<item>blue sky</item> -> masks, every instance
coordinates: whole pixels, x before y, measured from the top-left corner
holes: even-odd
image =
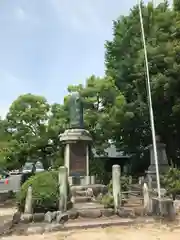
[[[112,0],[36,0],[0,0],[0,30],[1,28],[0,42],[0,113],[1,117],[5,115],[11,103],[21,94],[30,93],[42,95],[46,97],[50,103],[57,102],[62,102],[64,96],[67,92],[67,86],[73,84],[83,83],[87,77],[93,74],[100,76],[104,76],[104,41],[112,38],[112,20],[116,20],[119,15],[127,14],[129,9],[136,3],[136,0],[128,0],[124,1]]]

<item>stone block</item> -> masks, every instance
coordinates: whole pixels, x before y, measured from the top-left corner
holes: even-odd
[[[79,215],[78,211],[76,209],[72,209],[68,211],[67,212],[70,220],[71,219],[77,219]]]
[[[33,216],[33,222],[43,222],[44,220],[44,218],[45,214],[43,213],[34,213]]]
[[[133,210],[129,209],[120,208],[119,210],[118,208],[117,214],[119,217],[124,218],[135,218],[135,212]]]
[[[44,230],[44,228],[40,226],[31,226],[30,228],[29,226],[26,232],[27,235],[36,234],[43,234]]]
[[[161,199],[157,198],[152,198],[152,211],[153,215],[161,216],[166,218],[170,220],[175,220],[175,217],[176,215],[174,206],[173,201],[172,199],[162,198]]]
[[[56,218],[56,222],[59,223],[65,223],[67,220],[68,222],[69,216],[67,212],[64,213],[58,212]]]
[[[102,213],[100,209],[83,209],[85,210],[80,210],[79,212],[79,216],[83,218],[100,218],[102,215]]]
[[[54,223],[50,223],[52,224],[47,224],[44,229],[44,232],[53,232],[61,230],[63,226],[62,224]]]
[[[21,220],[20,221],[24,223],[28,223],[32,222],[33,218],[33,215],[31,214],[25,214],[27,213],[21,215]]]
[[[101,210],[102,216],[109,217],[114,215],[114,209],[110,208],[106,208],[108,209],[103,209]]]
[[[44,221],[48,223],[51,223],[53,220],[53,213],[49,211],[44,215]]]

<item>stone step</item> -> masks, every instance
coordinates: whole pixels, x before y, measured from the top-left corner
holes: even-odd
[[[74,208],[78,210],[81,209],[95,209],[93,208],[99,209],[103,209],[104,207],[105,206],[99,203],[89,202],[85,202],[83,203],[76,203],[74,204]]]
[[[75,194],[77,195],[75,196],[85,196],[83,197],[87,196],[87,191],[85,190],[77,190]]]
[[[77,203],[83,203],[90,202],[91,201],[91,197],[85,196],[77,196],[74,198],[74,202]]]

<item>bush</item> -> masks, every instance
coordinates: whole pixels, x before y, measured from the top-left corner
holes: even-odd
[[[113,208],[114,206],[114,199],[112,195],[108,194],[104,195],[101,201],[101,205],[102,203],[104,206],[104,208]]]
[[[112,179],[108,185],[108,194],[104,195],[101,201],[101,204],[103,204],[105,208],[113,208],[114,206],[113,190],[112,187]],[[121,191],[128,191],[129,187],[129,177],[127,176],[121,176]],[[123,201],[122,202],[123,204]]]
[[[164,186],[165,186],[166,190],[169,195],[170,193],[175,201],[176,195],[180,193],[180,170],[176,168],[170,168],[169,170],[164,177],[162,181]]]
[[[38,173],[34,176],[31,177],[23,184],[19,193],[17,196],[17,200],[20,211],[24,211],[25,202],[27,191],[29,186],[32,186],[33,204],[32,202],[34,212],[39,212],[54,211],[58,209],[59,188],[58,183],[58,171],[49,171],[51,172],[46,172]],[[68,197],[69,195],[68,201],[70,197],[70,190],[68,186]]]
[[[128,191],[129,187],[129,180],[128,176],[121,176],[121,191]],[[108,191],[112,193],[112,179],[108,185]]]

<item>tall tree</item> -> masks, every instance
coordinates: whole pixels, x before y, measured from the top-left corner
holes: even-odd
[[[38,160],[38,157],[42,159],[44,164],[47,165],[46,158],[46,154],[45,148],[47,144],[48,140],[47,130],[47,126],[49,115],[48,117],[50,107],[45,98],[40,96],[29,94],[24,94],[26,95],[19,96],[12,104],[7,115],[6,122],[6,129],[9,134],[11,134],[12,141],[11,142],[11,147],[12,151],[10,151],[9,156],[9,160],[10,164],[14,165],[13,161],[17,162],[17,164],[21,165],[29,158],[32,160]]]
[[[155,120],[156,132],[161,135],[162,139],[167,145],[168,157],[176,161],[179,157],[180,141],[180,126],[178,121],[180,112],[179,103],[180,96],[179,73],[179,65],[180,61],[179,56],[180,41],[179,43],[180,16],[179,12],[168,7],[168,3],[166,1],[155,8],[151,2],[147,6],[142,3],[142,9],[147,48],[151,83]],[[144,52],[141,39],[141,32],[138,6],[135,5],[128,16],[123,16],[114,22],[113,35],[113,40],[106,43],[106,71],[107,75],[113,77],[117,86],[125,96],[127,103],[127,108],[133,113],[133,117],[127,121],[117,134],[122,136],[124,148],[129,152],[133,153],[137,156],[137,160],[145,158],[145,146],[151,142],[151,136],[148,109],[148,104],[146,90],[146,75],[144,61]]]

